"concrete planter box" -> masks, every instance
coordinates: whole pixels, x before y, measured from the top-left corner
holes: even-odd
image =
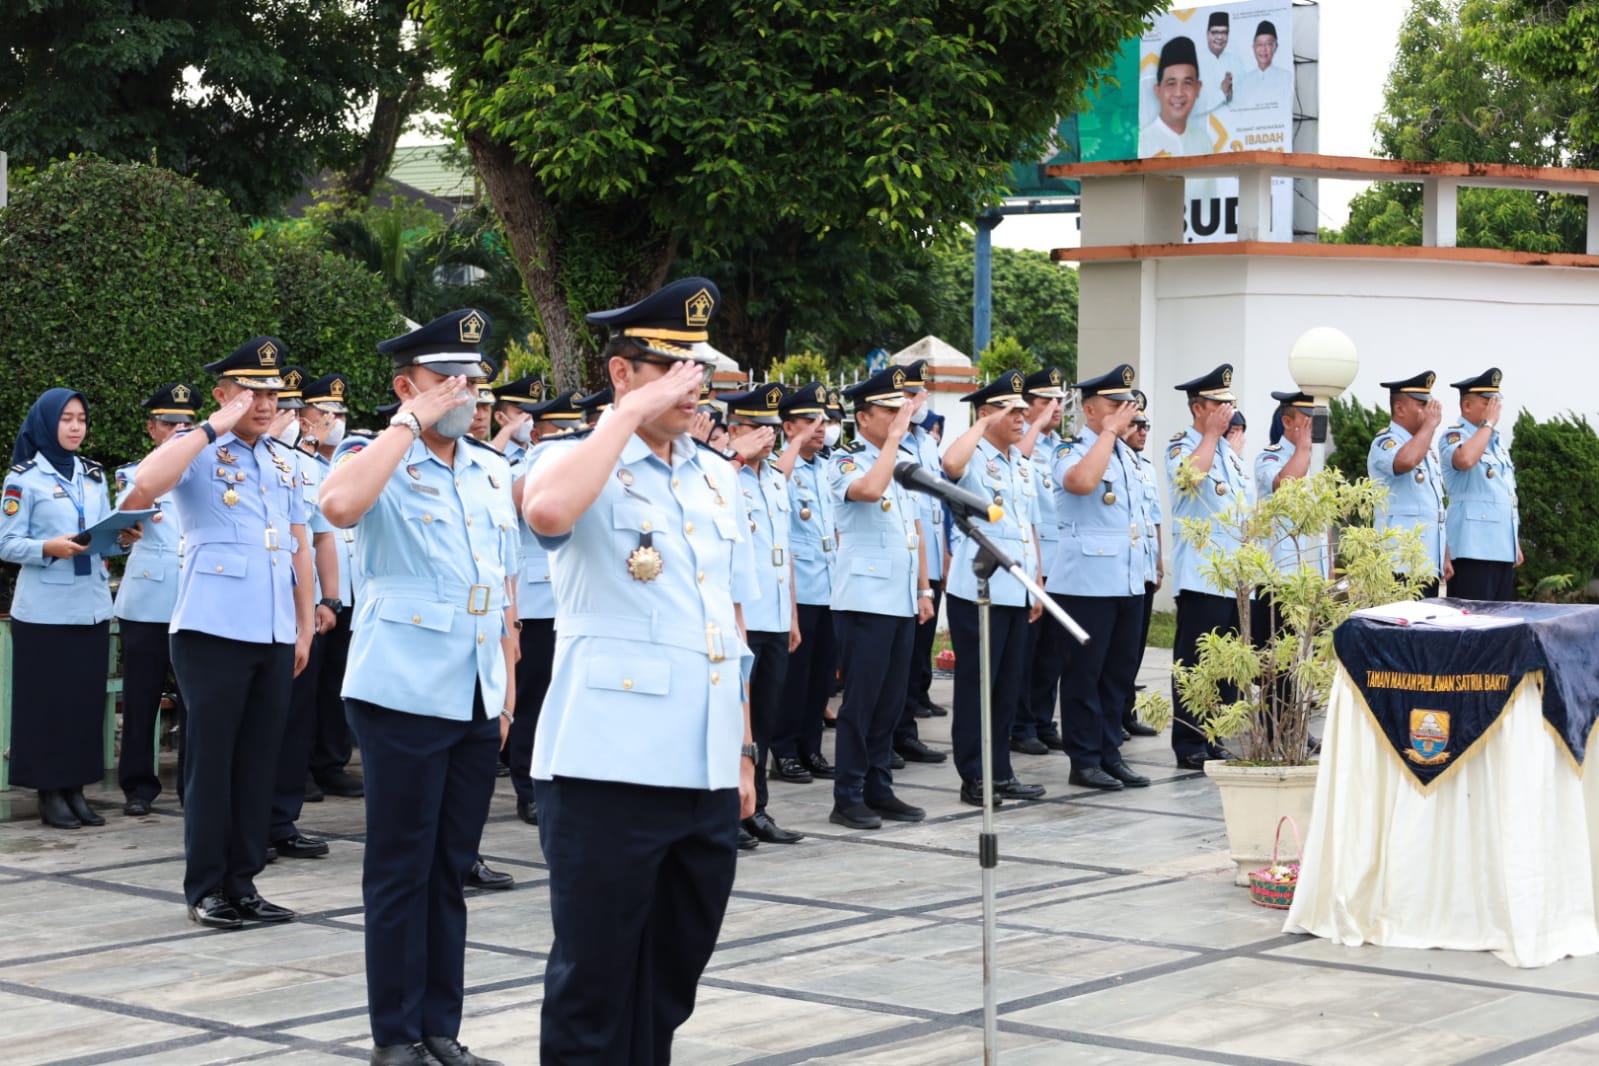
[[[1214,760],[1205,763],[1205,774],[1219,785],[1231,859],[1236,863],[1235,884],[1247,887],[1249,871],[1270,865],[1278,821],[1284,814],[1292,818],[1301,835],[1308,831],[1318,766],[1240,766]],[[1281,856],[1292,859],[1297,857],[1291,835],[1285,832]]]

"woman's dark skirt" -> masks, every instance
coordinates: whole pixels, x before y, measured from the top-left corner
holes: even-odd
[[[30,623],[11,620],[13,651],[13,696],[10,776],[12,784],[37,789],[67,789],[100,781],[105,773],[103,742],[109,648],[109,621],[88,625]]]

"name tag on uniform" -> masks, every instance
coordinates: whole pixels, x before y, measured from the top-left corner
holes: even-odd
[[[438,488],[416,482],[412,482],[409,486],[412,491],[418,492],[437,497],[440,493]]]
[[[68,493],[64,488],[58,487],[53,491],[53,498],[59,499],[64,498],[68,498]]]

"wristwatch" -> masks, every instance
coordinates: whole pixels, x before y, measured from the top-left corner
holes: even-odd
[[[750,759],[752,763],[759,764],[759,749],[754,743],[746,743],[741,746],[740,752],[741,756]]]
[[[345,607],[342,601],[336,598],[324,598],[318,601],[318,606],[324,606],[337,613]]]
[[[389,423],[390,426],[403,426],[409,429],[413,434],[413,439],[419,439],[422,434],[422,426],[414,413],[407,411],[401,411],[392,417]]]
[[[932,599],[934,595],[933,590],[930,588],[918,589],[918,597],[921,598]]]

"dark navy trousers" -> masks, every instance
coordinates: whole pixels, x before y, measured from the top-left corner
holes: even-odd
[[[464,958],[467,918],[463,884],[477,854],[494,787],[500,738],[497,717],[486,717],[479,691],[469,722],[395,711],[356,699],[346,699],[347,714],[362,752],[366,811],[366,839],[362,880],[368,1009],[374,1043],[381,1046],[415,1042],[424,1036],[458,1036],[464,990]]]
[[[774,730],[778,721],[790,656],[788,649],[789,635],[788,631],[747,631],[747,643],[755,657],[748,688],[752,740],[758,750],[755,768],[756,812],[765,812],[768,800],[766,765]]]
[[[1184,590],[1178,593],[1176,600],[1176,628],[1173,650],[1174,665],[1190,666],[1198,662],[1198,641],[1201,636],[1210,632],[1237,632],[1239,625],[1237,602],[1233,597]],[[1207,742],[1195,718],[1180,698],[1174,673],[1172,684],[1173,719],[1171,744],[1174,752],[1178,757],[1197,755],[1213,749]],[[1224,686],[1223,699],[1232,699],[1227,693],[1228,686]]]
[[[549,873],[553,944],[545,968],[541,1028],[541,1062],[550,1066],[652,1066],[669,1062],[673,1033],[692,1014],[698,981],[716,943],[735,875],[739,803],[737,789],[698,790],[559,777],[538,782],[539,834]]]
[[[1055,601],[1091,635],[1086,645],[1068,638],[1061,695],[1062,744],[1075,769],[1111,766],[1123,762],[1120,753],[1123,714],[1131,702],[1142,650],[1140,641],[1144,611],[1143,594],[1097,597],[1054,595]]]
[[[844,690],[836,725],[834,795],[836,805],[845,806],[884,800],[892,796],[891,749],[896,727],[905,708],[911,655],[917,618],[852,611],[833,611],[835,631],[841,654]]]
[[[535,802],[534,784],[530,775],[532,755],[539,715],[551,679],[555,641],[553,619],[523,619],[519,637],[520,657],[516,665],[516,712],[506,740],[506,761],[511,771],[511,779],[518,803],[531,804]]]
[[[826,605],[798,604],[797,608],[801,638],[801,645],[790,655],[779,720],[773,732],[771,749],[776,759],[797,758],[820,753],[823,728],[823,715],[831,696],[836,659],[834,630],[830,610]]]
[[[297,822],[303,808],[312,747],[318,719],[317,694],[326,643],[325,635],[315,635],[312,640],[307,666],[293,681],[278,757],[268,841],[280,841],[298,834]]]
[[[955,766],[963,782],[976,782],[985,778],[981,749],[981,672],[979,610],[976,602],[951,595],[946,602],[951,641],[956,657],[952,734]],[[1026,688],[1025,664],[1028,625],[1026,607],[992,606],[990,610],[990,662],[992,666],[991,710],[992,760],[989,770],[995,783],[1013,779],[1009,745],[1011,723],[1021,694]]]
[[[161,699],[166,690],[171,664],[169,623],[118,620],[122,648],[124,717],[118,768],[118,782],[127,800],[154,801],[162,789],[159,774],[159,742],[155,730]],[[181,698],[176,700],[175,721],[163,725],[177,725],[181,742],[184,708]],[[183,766],[180,747],[179,765],[180,801]]]

